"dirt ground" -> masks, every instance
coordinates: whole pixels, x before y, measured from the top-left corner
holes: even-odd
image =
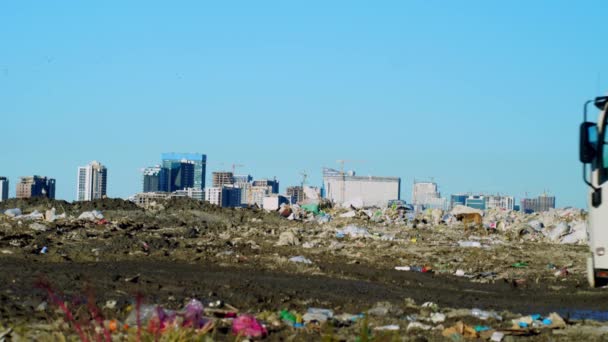
[[[401,327],[393,335],[405,340],[443,340],[441,330],[459,321],[472,325],[486,324],[496,329],[510,327],[509,319],[522,315],[558,313],[568,322],[568,328],[557,331],[543,330],[533,336],[507,338],[543,340],[602,339],[607,335],[595,332],[604,324],[581,319],[581,313],[601,314],[607,310],[608,292],[604,289],[589,289],[585,279],[586,246],[551,244],[529,237],[449,227],[412,228],[377,224],[356,219],[336,219],[324,224],[289,221],[275,214],[253,209],[222,209],[189,201],[174,201],[156,210],[144,210],[119,200],[83,204],[44,201],[3,203],[0,209],[19,207],[26,213],[55,207],[58,213],[67,212],[68,218],[51,222],[21,220],[0,216],[0,327],[30,327],[42,334],[53,328],[48,325],[58,315],[48,302],[45,292],[35,286],[43,279],[74,304],[89,291],[94,291],[97,304],[102,308],[107,301],[117,301],[115,308],[103,310],[107,316],[124,319],[136,296],[143,295],[144,302],[178,310],[191,298],[209,301],[220,299],[269,323],[269,340],[317,340],[328,334],[339,340],[355,340],[360,333],[360,326],[295,329],[281,323],[276,314],[283,309],[304,313],[310,307],[333,309],[335,313],[362,314],[380,305],[389,308],[385,314],[369,315],[371,328],[391,324]],[[371,234],[365,237],[336,237],[336,231],[350,224],[365,227]],[[440,324],[430,324],[422,304],[426,301],[434,303],[434,311],[446,313],[447,319]],[[496,311],[504,321],[482,321],[466,313],[473,308]],[[85,221],[76,219],[80,212],[97,208],[103,212],[105,221]],[[435,328],[428,331],[405,331],[413,315]],[[433,269],[432,273],[397,271],[393,267],[420,265]],[[481,241],[482,248],[460,247],[457,241]],[[215,339],[233,339],[227,330],[220,330]],[[289,261],[293,256],[302,256],[311,261],[307,264]],[[453,275],[458,269],[466,272],[466,277]],[[513,267],[516,262],[525,263],[525,267]],[[559,269],[568,269],[562,275],[555,275]]]

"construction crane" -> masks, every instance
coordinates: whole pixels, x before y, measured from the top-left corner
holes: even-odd
[[[308,175],[306,171],[302,171],[301,173],[300,171],[300,175],[302,176],[301,186],[303,190],[305,183],[306,185],[306,181],[308,177]]]
[[[244,167],[246,165],[241,164],[237,164],[233,163],[231,166],[232,174],[235,175],[235,172],[236,168]]]

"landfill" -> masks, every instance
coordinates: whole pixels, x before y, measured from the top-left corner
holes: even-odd
[[[365,208],[355,201],[347,206],[335,206],[320,199],[300,205],[283,205],[274,212],[253,208],[222,208],[186,198],[172,198],[145,209],[128,201],[109,199],[72,203],[42,199],[0,201],[0,341],[23,340],[220,340],[334,340],[339,341],[430,340],[537,341],[604,340],[608,338],[607,289],[589,289],[586,280],[586,212],[572,207],[531,214],[495,209],[483,211],[459,207],[450,212],[436,209],[415,213],[409,207]]]

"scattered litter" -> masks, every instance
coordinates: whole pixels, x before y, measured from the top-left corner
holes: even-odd
[[[432,329],[433,327],[429,325],[418,322],[410,322],[407,327],[406,330],[408,332],[415,330],[420,330],[427,331]]]
[[[309,259],[303,256],[294,256],[289,259],[289,261],[297,263],[312,264],[313,262]]]
[[[104,218],[103,214],[99,211],[95,210],[91,211],[87,211],[82,213],[78,218],[79,220],[83,220],[94,221],[100,220]]]
[[[260,338],[266,336],[268,332],[265,326],[259,323],[255,317],[251,315],[239,315],[233,322],[232,326],[232,330],[233,334],[238,336],[245,337]]]
[[[472,247],[479,248],[482,246],[480,242],[476,241],[458,241],[459,246],[462,247]]]
[[[502,317],[496,313],[492,311],[487,311],[476,308],[475,308],[471,310],[471,315],[477,318],[482,320],[486,320],[490,318],[492,318],[498,321],[502,321]]]
[[[401,328],[397,325],[387,325],[383,326],[375,327],[374,330],[381,331],[397,331]]]
[[[4,215],[14,218],[22,215],[22,213],[21,209],[17,208],[12,208],[14,209],[9,209],[4,211]]]
[[[354,238],[365,237],[369,237],[370,235],[367,229],[363,228],[353,225],[348,225],[348,226],[341,230],[337,231],[337,234],[342,234],[342,236],[349,236]]]

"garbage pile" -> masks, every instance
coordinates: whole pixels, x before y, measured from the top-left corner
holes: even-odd
[[[490,232],[501,232],[514,231],[522,236],[528,234],[527,238],[538,239],[553,243],[572,244],[586,244],[586,214],[583,210],[574,208],[552,209],[545,212],[528,214],[518,211],[495,209],[485,211],[464,206],[458,205],[449,211],[438,209],[429,209],[420,213],[414,213],[412,208],[407,206],[382,208],[331,207],[328,203],[324,207],[318,202],[300,205],[291,205],[283,204],[279,210],[280,215],[290,220],[319,223],[324,224],[336,219],[361,220],[382,224],[386,226],[395,225],[405,226],[405,228],[429,228],[442,225],[455,228],[464,226],[471,227],[479,226]]]
[[[590,324],[579,325],[555,307],[562,305],[562,297],[543,306],[551,310],[526,311],[532,298],[548,301],[556,296],[585,296],[584,304],[594,302],[594,292],[579,291],[586,283],[585,211],[569,208],[533,214],[498,210],[479,211],[462,206],[450,211],[435,209],[415,213],[410,206],[400,204],[385,208],[336,207],[319,199],[298,205],[282,205],[275,213],[253,208],[220,208],[198,202],[174,199],[152,209],[142,209],[116,201],[84,205],[55,202],[15,205],[11,202],[0,205],[0,258],[5,270],[0,276],[0,314],[6,318],[17,312],[26,321],[41,317],[29,314],[41,305],[38,297],[20,289],[28,287],[24,281],[47,271],[65,288],[86,281],[96,282],[104,296],[119,299],[120,304],[108,305],[103,326],[132,338],[133,327],[141,324],[149,334],[174,334],[189,329],[201,334],[211,333],[254,338],[317,340],[326,328],[339,340],[353,340],[353,336],[392,334],[453,339],[474,338],[497,341],[513,336],[570,334],[572,330],[598,333]],[[135,302],[124,305],[140,287],[147,290],[153,306],[141,304],[138,325]],[[208,298],[225,298],[241,310],[214,304]],[[395,304],[407,296],[425,304]],[[0,324],[0,334],[13,328]],[[497,297],[488,294],[504,296],[498,307]],[[388,302],[370,305],[391,296]]]
[[[433,302],[425,302],[419,305],[412,299],[406,297],[402,305],[395,305],[388,302],[379,302],[359,313],[340,312],[330,308],[310,307],[304,310],[282,308],[275,311],[268,310],[255,313],[246,313],[222,300],[209,300],[189,299],[184,306],[178,309],[170,309],[160,304],[144,304],[141,295],[124,307],[119,307],[116,300],[109,300],[100,309],[93,301],[82,306],[67,304],[47,286],[49,305],[43,302],[38,310],[50,312],[57,306],[55,313],[64,317],[56,321],[57,329],[62,334],[54,334],[55,338],[71,340],[70,336],[77,337],[84,341],[93,340],[189,340],[225,336],[219,340],[239,338],[251,340],[272,339],[294,339],[333,338],[337,340],[349,340],[356,336],[357,340],[385,339],[391,336],[423,336],[436,339],[447,338],[454,341],[475,340],[498,342],[507,340],[508,336],[519,337],[543,335],[564,336],[568,338],[595,338],[608,335],[608,324],[590,325],[578,320],[566,320],[556,312],[541,314],[521,315],[507,311],[497,312],[493,310],[441,307]],[[3,337],[15,339],[26,338],[35,339],[46,333],[39,325],[34,325],[29,329],[19,329],[19,334],[12,329],[6,330]],[[89,319],[75,319],[78,311],[89,311]]]

